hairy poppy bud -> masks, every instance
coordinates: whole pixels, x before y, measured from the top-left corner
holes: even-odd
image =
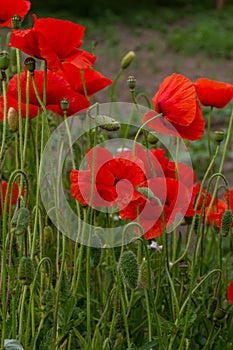
[[[44,240],[46,243],[50,243],[54,240],[53,239],[54,236],[52,227],[48,225],[46,225],[43,230]]]
[[[29,224],[29,212],[27,208],[21,207],[15,214],[12,219],[13,232],[17,235],[20,235],[25,233]]]
[[[43,310],[46,309],[51,309],[53,307],[54,303],[54,299],[53,292],[50,290],[45,290],[45,291],[41,299],[41,306]]]
[[[34,73],[36,66],[36,62],[34,58],[32,57],[27,57],[24,62],[24,64],[28,70],[31,74],[35,74]]]
[[[135,90],[136,84],[136,79],[135,77],[131,75],[132,76],[129,76],[127,80],[127,84],[131,92],[133,92]]]
[[[150,144],[156,144],[158,142],[158,138],[155,132],[149,132],[147,136],[147,139]]]
[[[140,266],[140,274],[139,272],[140,277],[139,282],[139,286],[145,289],[148,289],[149,287],[148,270],[148,264],[146,260],[143,260]]]
[[[19,264],[18,272],[18,276],[20,283],[25,285],[29,285],[33,282],[35,274],[35,271],[34,266],[30,257],[22,257]]]
[[[135,57],[135,53],[133,51],[129,51],[123,58],[121,62],[121,67],[122,69],[126,69],[132,62]]]
[[[95,268],[100,264],[102,255],[102,249],[100,248],[98,248],[101,244],[99,237],[96,235],[94,235],[91,240],[91,243],[92,245],[90,249],[90,260],[91,266],[95,267]]]
[[[114,119],[108,116],[104,115],[97,115],[95,118],[95,120],[98,126],[103,129],[109,131],[116,131],[120,129],[120,123],[118,122]]]
[[[12,24],[12,29],[19,29],[21,26],[22,20],[20,16],[16,14],[16,15],[13,16],[11,20]]]
[[[150,188],[146,187],[136,187],[136,190],[142,194],[144,196],[150,200],[154,199],[156,198],[153,192]]]
[[[17,111],[12,107],[10,107],[8,111],[7,118],[8,123],[9,127],[12,131],[17,131],[19,126],[19,119]]]
[[[67,98],[63,98],[60,103],[61,108],[64,112],[68,111],[69,107],[69,100]]]
[[[226,310],[222,308],[218,307],[217,307],[213,315],[213,319],[214,321],[218,321],[218,322],[223,320],[224,319],[226,314]]]
[[[223,236],[227,236],[228,235],[231,228],[232,222],[232,214],[231,210],[227,209],[227,211],[226,209],[222,216],[221,223],[221,232]]]
[[[8,52],[4,51],[3,50],[0,54],[0,68],[1,70],[5,70],[9,67],[10,61],[9,55]]]
[[[217,143],[215,144],[220,144],[224,139],[224,131],[222,130],[218,130],[214,132],[214,141]]]
[[[213,297],[210,298],[208,302],[207,310],[207,314],[206,314],[208,319],[211,319],[214,313],[217,308],[218,304],[218,300],[217,298],[213,296]]]
[[[137,259],[135,255],[132,251],[125,251],[122,255],[120,261],[120,268],[122,272],[124,279],[125,282],[128,287],[132,289],[136,289],[138,286],[139,272],[139,268]]]

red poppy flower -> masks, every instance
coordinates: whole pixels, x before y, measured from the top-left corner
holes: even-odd
[[[215,224],[219,229],[221,226],[221,222],[222,216],[225,211],[227,208],[227,203],[224,201],[220,199],[219,199],[216,200],[215,198],[214,203],[211,208],[211,210],[208,206],[205,208],[205,212],[206,214],[209,212],[207,220],[207,224],[210,225]]]
[[[2,215],[3,206],[6,199],[6,193],[8,185],[6,181],[2,181],[1,185],[0,202],[0,215]],[[13,190],[11,202],[12,204],[16,204],[18,199],[19,193],[19,189],[17,184],[15,183],[14,182],[13,189]],[[7,200],[8,201],[7,208],[7,212],[8,212],[10,204],[10,193]]]
[[[229,302],[233,305],[233,279],[230,283],[230,284],[228,288],[228,298]]]
[[[194,209],[200,190],[200,184],[198,184],[193,187],[193,188],[191,200],[187,211],[185,214],[186,217],[194,216],[196,212],[197,213],[200,213],[201,211],[205,195],[206,195],[206,191],[204,190],[202,190],[202,194],[199,201],[196,211]],[[211,196],[212,195],[208,194],[206,202],[206,204],[207,208],[211,200]]]
[[[198,97],[201,103],[205,106],[210,106],[218,108],[223,108],[232,100],[233,96],[233,85],[208,79],[206,78],[201,78],[197,80],[195,85]]]
[[[156,112],[152,111],[147,112],[144,117],[143,122],[147,121],[158,114],[162,113],[162,116],[148,123],[148,127],[160,133],[174,135],[181,138],[192,140],[201,139],[204,133],[204,121],[200,107],[198,103],[194,84],[187,78],[179,74],[173,74],[164,79],[160,86],[158,91],[152,99],[154,106]]]
[[[136,185],[144,181],[145,176],[142,168],[138,166],[136,161],[132,158],[131,160],[117,157],[113,158],[112,153],[103,148],[90,149],[86,156],[88,162],[88,166],[87,170],[72,170],[70,175],[71,185],[70,189],[72,196],[82,204],[87,205],[91,203],[93,207],[104,206],[110,207],[117,206],[124,207],[133,199],[142,195],[136,191]],[[94,187],[92,191],[92,166],[94,166]]]
[[[60,101],[64,98],[68,99],[70,104],[69,109],[67,114],[71,115],[89,106],[89,102],[83,95],[79,93],[74,91],[66,80],[61,76],[48,70],[47,77],[46,102],[46,108],[50,110],[59,115],[63,115],[60,105]],[[8,86],[7,95],[7,108],[13,107],[18,112],[18,79],[16,74],[10,81]],[[40,106],[34,92],[33,86],[30,80],[29,95],[29,117],[33,118],[37,116]],[[26,115],[26,79],[27,73],[21,73],[21,88],[22,110],[22,116],[25,117]],[[43,94],[44,73],[41,69],[35,72],[35,78],[37,89],[42,100]],[[1,96],[0,101],[0,119],[3,119],[3,99]]]
[[[83,70],[85,84],[87,92],[87,95],[90,97],[97,92],[103,89],[112,83],[112,80],[105,77],[100,73],[91,68],[87,68]],[[65,71],[60,74],[65,78],[63,79],[67,80],[71,87],[77,92],[83,95],[84,95],[84,91],[82,79],[82,76],[79,68],[78,68],[74,65],[70,63],[64,63],[63,66],[64,70]]]
[[[93,65],[96,58],[89,53],[81,50],[78,48],[81,46],[85,28],[78,24],[73,23],[67,20],[62,20],[50,18],[45,18],[37,19],[34,14],[34,27],[27,30],[13,30],[9,45],[18,48],[33,57],[46,60],[48,68],[53,71],[65,71],[61,63],[65,61],[73,62],[78,68],[86,68]]]
[[[1,0],[0,11],[0,27],[7,26],[7,27],[11,27],[11,20],[14,15],[19,15],[23,21],[25,16],[28,12],[30,8],[31,4],[29,0]]]

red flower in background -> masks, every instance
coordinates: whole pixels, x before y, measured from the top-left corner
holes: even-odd
[[[36,58],[46,60],[48,69],[55,71],[65,71],[61,62],[68,61],[80,68],[86,68],[93,65],[96,58],[89,53],[79,49],[82,44],[82,40],[85,28],[78,24],[73,23],[67,20],[62,20],[50,18],[45,18],[37,19],[34,14],[34,27],[26,30],[13,30],[9,46],[15,47]]]
[[[113,158],[112,154],[107,150],[103,148],[95,148],[95,152],[92,148],[86,155],[88,166],[87,170],[72,170],[70,175],[71,185],[70,190],[73,197],[83,205],[88,205],[91,201],[93,207],[101,206],[105,206],[109,207],[114,206],[118,206],[123,207],[130,202],[132,198],[138,198],[143,196],[135,190],[136,185],[137,185],[145,180],[145,176],[142,168],[137,165],[133,158],[131,160],[117,157]],[[92,166],[94,166],[94,187],[92,190]],[[93,193],[93,199],[92,196],[92,191]]]
[[[23,21],[25,16],[28,12],[30,8],[31,4],[30,1],[26,0],[1,0],[0,9],[0,27],[7,26],[7,27],[11,27],[11,20],[14,15],[19,15]]]
[[[197,100],[195,85],[187,78],[179,74],[173,74],[164,79],[164,80],[160,85],[159,90],[152,99],[154,106],[156,112],[152,111],[147,112],[144,117],[143,122],[147,121],[158,114],[162,113],[162,116],[154,120],[147,124],[149,128],[153,129],[159,133],[175,135],[175,136],[190,140],[196,140],[201,139],[204,133],[204,121],[200,107]]]
[[[0,200],[0,215],[2,215],[3,206],[6,199],[6,194],[8,185],[6,181],[2,181],[1,185]],[[14,182],[13,189],[12,197],[11,202],[12,204],[16,204],[18,199],[19,193],[19,189],[17,184],[15,183]],[[7,202],[8,200],[7,208],[7,212],[8,212],[10,204],[10,193],[8,196]]]
[[[187,211],[185,214],[186,217],[194,216],[196,212],[197,213],[201,213],[201,211],[205,195],[206,195],[206,191],[202,189],[202,193],[196,210],[194,210],[198,196],[200,192],[200,184],[198,184],[194,186],[192,193],[192,197]],[[211,200],[211,195],[209,194],[207,195],[206,206],[208,206]]]
[[[53,72],[48,71],[47,75],[46,104],[46,108],[60,115],[63,115],[63,110],[62,112],[60,105],[60,101],[64,98],[68,98],[70,106],[67,114],[71,115],[85,108],[89,107],[89,102],[83,95],[79,93],[74,91],[66,80],[61,76]],[[18,112],[18,97],[17,74],[10,81],[8,86],[7,95],[7,108],[13,107]],[[29,95],[29,117],[33,118],[37,116],[40,106],[38,101],[34,92],[33,86],[30,80]],[[22,116],[25,117],[26,115],[26,79],[27,73],[21,73],[21,88],[22,110]],[[42,100],[43,94],[44,72],[40,70],[34,72],[37,89]],[[0,119],[3,119],[3,99],[1,95],[0,102]]]
[[[218,108],[223,108],[232,100],[233,96],[233,85],[208,79],[206,78],[201,78],[197,80],[195,85],[198,97],[201,103],[205,106],[210,106]]]
[[[228,288],[228,298],[229,302],[233,305],[233,279],[230,283],[230,284]]]

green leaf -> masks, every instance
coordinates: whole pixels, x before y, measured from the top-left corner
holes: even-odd
[[[158,338],[155,338],[154,340],[148,343],[137,349],[138,350],[150,350],[153,346],[157,346],[158,344]]]

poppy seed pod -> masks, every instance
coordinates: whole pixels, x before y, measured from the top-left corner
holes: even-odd
[[[129,51],[123,58],[121,62],[121,67],[122,69],[126,69],[132,62],[135,57],[135,53],[133,51]]]
[[[69,107],[69,100],[67,98],[63,98],[60,103],[61,107],[61,108],[64,112],[68,111]]]
[[[12,29],[19,29],[21,26],[22,20],[20,16],[16,14],[16,15],[13,16],[11,20],[12,24]]]
[[[227,236],[228,235],[231,228],[232,222],[232,214],[231,210],[227,209],[227,211],[226,209],[222,216],[221,223],[221,232],[223,236]]]
[[[118,122],[114,119],[108,116],[104,115],[97,115],[95,118],[95,120],[98,126],[103,129],[109,131],[116,131],[120,129],[120,123]]]
[[[18,130],[19,124],[19,119],[17,111],[12,107],[10,107],[8,111],[7,118],[8,124],[10,129],[15,132],[16,131]]]
[[[36,62],[34,58],[32,57],[27,57],[24,62],[24,64],[30,73],[33,74],[35,70],[36,66]]]
[[[22,257],[19,264],[18,273],[18,277],[21,284],[25,285],[29,285],[33,282],[35,274],[35,271],[33,263],[30,257]]]
[[[0,68],[1,70],[5,70],[9,67],[10,61],[9,55],[8,52],[4,51],[3,50],[0,54]]]
[[[13,232],[17,235],[20,235],[25,233],[29,224],[29,219],[30,219],[29,215],[29,211],[27,208],[21,207],[15,214],[13,218],[12,219]]]
[[[135,254],[131,251],[125,251],[122,255],[120,261],[120,268],[124,278],[124,280],[127,286],[131,289],[135,289],[138,287],[139,273],[139,268],[137,259]]]
[[[136,84],[136,78],[132,75],[130,76],[129,76],[127,80],[127,84],[131,92],[133,92],[135,90]]]
[[[220,144],[224,139],[224,131],[222,130],[216,130],[214,133],[214,140],[216,144]]]
[[[53,239],[54,236],[52,227],[48,225],[46,225],[43,230],[44,239],[45,243],[50,243],[54,240]]]
[[[148,264],[146,260],[143,260],[140,266],[140,271],[139,276],[140,274],[139,283],[140,287],[145,288],[143,289],[148,289],[149,287],[148,270]]]

